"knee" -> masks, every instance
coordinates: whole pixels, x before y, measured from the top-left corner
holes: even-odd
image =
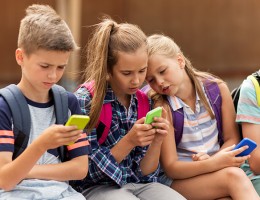
[[[241,168],[235,167],[227,167],[229,168],[225,168],[224,171],[227,177],[227,178],[237,180],[237,181],[248,177],[246,175],[244,172]]]
[[[246,186],[249,182],[250,184],[250,180],[249,179],[243,170],[237,167],[229,167],[224,169],[223,168],[225,176],[228,184],[229,182],[232,186],[233,185],[232,187],[235,187],[233,186],[238,184],[240,185],[244,185],[243,184]]]

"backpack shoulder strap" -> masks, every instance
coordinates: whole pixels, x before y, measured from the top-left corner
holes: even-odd
[[[237,106],[240,94],[241,84],[239,87],[235,88],[231,91],[231,95],[235,109],[236,113],[237,111]]]
[[[174,112],[170,106],[171,109],[173,121],[175,136],[176,147],[180,142],[182,137],[183,132],[184,120],[184,115],[183,108],[181,108],[175,111]]]
[[[138,109],[137,107],[138,113],[138,119],[139,119],[146,116],[146,114],[150,109],[149,101],[147,95],[143,92],[141,90],[137,90],[136,94],[138,101]]]
[[[15,149],[13,155],[13,159],[14,159],[20,155],[24,150],[27,146],[29,138],[30,131],[31,125],[31,121],[29,108],[26,100],[24,96],[20,90],[16,85],[12,84],[0,90],[0,93],[4,98],[8,104],[12,114],[14,128],[13,129],[15,136]]]
[[[97,123],[96,130],[98,142],[100,145],[104,143],[106,139],[110,129],[112,120],[112,108],[111,103],[104,103],[102,107],[99,119],[99,122]],[[94,82],[87,82],[83,84],[82,84],[90,93],[93,97],[94,95]]]
[[[259,83],[257,79],[254,75],[251,75],[247,77],[253,82],[253,83],[256,93],[257,103],[259,107],[260,105],[260,87]]]
[[[220,93],[219,87],[218,87],[217,83],[211,82],[206,82],[204,85],[206,94],[208,97],[211,105],[215,114],[216,120],[217,120],[217,124],[218,132],[219,132],[218,137],[220,144],[223,144],[222,127],[221,109],[222,99]],[[181,140],[183,132],[184,118],[183,108],[181,108],[175,111],[172,110],[172,108],[171,108],[173,121],[175,133],[175,137],[176,145],[178,145]]]
[[[222,99],[219,87],[218,88],[218,83],[214,82],[212,82],[206,81],[206,83],[204,85],[205,91],[207,95],[213,110],[216,118],[217,123],[218,135],[218,139],[221,146],[223,143],[222,125],[222,113],[221,109],[222,103]]]
[[[58,124],[64,124],[68,119],[68,95],[66,90],[61,86],[57,85],[53,85],[51,89],[53,94],[55,108],[56,122]]]
[[[68,119],[68,95],[66,90],[61,86],[54,84],[51,89],[53,96],[54,100],[54,104],[56,120],[56,124],[65,124],[65,123]],[[60,160],[63,162],[67,160],[66,153],[67,151],[65,146],[59,146],[58,149],[59,157],[60,155]]]

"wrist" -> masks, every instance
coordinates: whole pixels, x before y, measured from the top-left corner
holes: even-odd
[[[153,148],[157,148],[161,149],[161,148],[163,141],[159,140],[153,140],[153,142],[149,145],[152,146]]]
[[[40,138],[37,139],[31,144],[35,150],[35,152],[39,152],[37,153],[42,154],[48,150],[48,149],[45,144],[41,142]]]
[[[124,145],[127,145],[125,146],[129,148],[132,149],[136,146],[132,140],[131,139],[129,135],[128,134],[124,136],[121,141],[124,142]]]

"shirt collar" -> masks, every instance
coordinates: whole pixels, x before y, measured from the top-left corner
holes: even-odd
[[[174,96],[167,96],[167,98],[169,102],[171,107],[172,107],[173,111],[179,110],[180,109],[184,107],[184,106],[188,106],[178,97]],[[197,92],[196,90],[196,106],[200,100],[200,98]]]
[[[116,96],[110,85],[109,84],[107,88],[106,92],[107,91],[104,99],[104,103],[110,103],[114,101],[118,101]],[[131,105],[132,103],[132,102],[134,99],[137,100],[136,94],[132,95],[131,96]]]

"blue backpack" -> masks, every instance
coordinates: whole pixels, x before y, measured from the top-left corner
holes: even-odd
[[[204,86],[205,91],[211,105],[213,109],[217,123],[218,135],[218,139],[221,146],[223,144],[222,125],[222,114],[221,110],[222,100],[219,88],[217,83],[208,81],[206,81],[203,86]],[[175,130],[175,135],[176,147],[180,142],[182,137],[183,131],[184,121],[184,117],[183,108],[177,109],[179,110],[173,111],[171,107],[172,117]],[[141,90],[147,93],[150,89],[149,85],[145,85]]]
[[[111,126],[112,118],[112,108],[111,103],[107,103],[103,104],[98,123],[97,122],[96,129],[98,142],[100,145],[104,143],[105,142],[109,132]],[[137,110],[138,114],[138,119],[139,119],[146,116],[146,114],[150,109],[149,103],[147,95],[142,92],[143,91],[138,90],[136,93],[136,94],[138,101],[138,106]],[[93,98],[94,92],[94,82],[87,82],[81,85],[82,86],[83,86],[89,91]]]
[[[12,84],[0,90],[0,95],[4,98],[8,105],[10,109],[12,114],[13,124],[13,129],[15,142],[14,147],[15,147],[13,155],[13,160],[19,156],[26,148],[28,144],[29,137],[31,126],[31,120],[29,108],[26,100],[20,89],[14,84]],[[55,110],[56,118],[56,124],[63,124],[67,121],[68,117],[68,96],[66,91],[62,86],[54,85],[51,89],[54,99]],[[64,161],[66,156],[66,148],[62,145],[58,150],[61,161]]]

